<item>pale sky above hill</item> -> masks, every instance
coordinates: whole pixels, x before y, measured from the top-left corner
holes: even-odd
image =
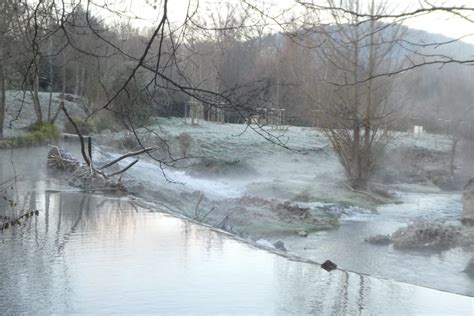
[[[408,19],[403,23],[410,27],[444,35],[455,38],[463,37],[463,41],[469,42],[474,44],[474,11],[472,11],[468,17],[471,21],[466,20],[452,14],[444,12],[436,12]],[[134,16],[140,17],[140,19],[134,19],[130,20],[133,25],[141,27],[152,26],[161,15],[161,10],[162,0],[100,0],[108,3],[111,6],[118,7]],[[224,8],[226,4],[246,5],[244,1],[234,0],[169,0],[168,4],[169,8],[169,17],[172,22],[179,24],[184,20],[188,7],[195,8],[199,3],[199,12],[208,16],[211,12],[215,11],[217,7]],[[265,13],[274,16],[278,15],[281,11],[290,8],[294,15],[299,15],[302,11],[300,6],[295,6],[295,0],[265,0]],[[388,11],[393,14],[415,10],[420,7],[419,1],[411,0],[375,0],[377,2],[384,1],[388,7]],[[457,6],[474,7],[474,0],[431,0],[430,3],[440,6]],[[261,7],[262,0],[257,1],[247,0],[247,3],[254,4]],[[323,3],[323,0],[301,0],[308,2]],[[267,21],[273,24],[273,29],[279,30],[275,22]],[[370,0],[362,0],[367,8]],[[156,5],[156,9],[152,8]]]

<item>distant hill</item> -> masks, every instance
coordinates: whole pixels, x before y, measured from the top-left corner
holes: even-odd
[[[411,42],[429,46],[422,48],[420,47],[424,53],[441,54],[450,56],[454,58],[466,60],[467,59],[474,59],[474,45],[466,42],[445,36],[445,35],[427,32],[428,31],[414,29],[403,26],[405,33],[406,31],[405,39]],[[441,43],[447,43],[442,45],[431,45],[434,44],[439,44]],[[410,47],[417,47],[413,45]]]

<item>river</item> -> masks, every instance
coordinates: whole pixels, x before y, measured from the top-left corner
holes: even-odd
[[[473,314],[473,298],[340,270],[328,273],[315,264],[302,262],[262,250],[232,236],[195,223],[154,210],[141,208],[125,197],[95,195],[77,192],[58,177],[51,176],[45,168],[47,148],[19,149],[10,157],[8,150],[1,153],[0,178],[5,179],[13,175],[12,160],[19,177],[17,183],[19,201],[25,201],[25,207],[40,209],[40,215],[25,222],[24,226],[0,234],[0,266],[2,285],[0,289],[0,310],[2,314],[99,313],[245,313],[272,314],[278,313],[357,314]],[[38,157],[32,160],[23,157]]]

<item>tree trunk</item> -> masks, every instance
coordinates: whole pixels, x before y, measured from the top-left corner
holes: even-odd
[[[454,176],[455,166],[455,158],[456,150],[459,139],[460,138],[456,138],[454,139],[453,139],[450,156],[450,176],[452,177]]]
[[[363,137],[364,141],[363,148],[361,152],[361,168],[360,181],[364,188],[367,186],[369,175],[371,171],[371,164],[373,152],[371,146],[371,125],[373,105],[372,106],[373,98],[372,100],[373,89],[371,77],[373,77],[375,65],[375,19],[371,19],[370,24],[370,33],[368,61],[368,71],[367,75],[369,79],[367,83],[367,97],[364,121],[364,133]],[[374,0],[372,0],[370,9],[371,11],[371,16],[374,16],[375,5]]]
[[[75,80],[74,91],[74,95],[78,95],[79,93],[79,80],[78,67],[76,64],[75,75]]]
[[[63,65],[62,66],[62,81],[61,85],[62,93],[62,99],[54,115],[51,119],[50,121],[53,125],[54,124],[59,115],[59,114],[62,110],[63,105],[64,107],[64,103],[66,92],[66,87],[67,81],[66,83],[67,77],[66,79],[67,74],[66,69],[66,59],[65,54],[66,53],[62,52]]]
[[[4,121],[5,117],[6,105],[6,80],[4,74],[4,68],[3,64],[0,64],[0,87],[1,91],[0,104],[0,138],[3,138]]]
[[[359,114],[359,107],[360,103],[359,94],[359,87],[357,83],[359,79],[360,53],[359,41],[360,39],[358,25],[356,25],[354,32],[355,33],[353,41],[354,52],[353,61],[353,80],[354,84],[353,91],[353,103],[354,103],[352,116],[353,134],[351,175],[349,179],[351,186],[355,189],[365,189],[367,186],[367,177],[365,175],[367,171],[363,162],[363,154],[364,148],[361,147],[361,128]],[[359,3],[355,2],[356,10],[359,11]],[[357,17],[355,22],[358,22]]]
[[[53,84],[53,62],[52,58],[53,52],[53,48],[52,37],[50,37],[49,40],[48,52],[49,56],[48,58],[49,66],[49,96],[48,111],[47,120],[51,122],[51,117],[52,113],[51,112],[52,104]]]
[[[34,73],[33,83],[33,87],[32,91],[30,91],[36,116],[36,122],[40,124],[43,120],[41,105],[39,95],[39,81],[38,64],[36,64],[35,75]]]
[[[86,72],[85,70],[85,66],[83,66],[81,70],[80,88],[80,96],[83,96],[85,91],[85,77]]]
[[[6,90],[5,65],[5,49],[4,45],[5,45],[3,30],[0,30],[1,34],[0,35],[0,91],[1,94],[0,99],[0,138],[3,138],[3,132],[5,115],[6,107]]]

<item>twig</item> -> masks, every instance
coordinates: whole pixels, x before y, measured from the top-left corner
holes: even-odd
[[[195,208],[195,213],[194,218],[197,219],[198,217],[199,210],[198,212],[198,210],[204,196],[204,193],[201,192],[201,193],[198,200],[196,205]]]
[[[91,163],[92,165],[92,140],[91,136],[88,136],[88,152]]]
[[[120,174],[123,173],[129,169],[139,161],[140,160],[135,160],[135,161],[129,164],[128,166],[121,170],[111,174],[106,177],[112,177]]]
[[[98,170],[102,170],[111,166],[126,158],[142,154],[142,153],[146,153],[151,151],[156,150],[156,147],[149,147],[138,151],[132,152],[130,152],[98,168],[100,169]]]
[[[214,205],[203,217],[198,220],[203,221],[207,218],[208,215],[212,213],[215,209]]]

